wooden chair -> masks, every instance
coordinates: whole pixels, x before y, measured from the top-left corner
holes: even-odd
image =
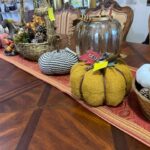
[[[60,38],[59,47],[62,48],[68,47],[73,50],[75,50],[75,26],[74,22],[79,18],[80,18],[81,14],[81,11],[77,9],[72,8],[69,4],[68,6],[63,6],[66,7],[55,12],[55,22],[56,32],[57,34]]]
[[[116,1],[112,0],[100,0],[100,3],[98,7],[93,9],[94,8],[89,9],[86,11],[86,15],[93,16],[97,16],[101,14],[102,15],[110,15],[115,19],[117,19],[120,23],[122,27],[122,39],[125,40],[126,40],[126,37],[128,33],[133,20],[133,15],[134,17],[133,11],[130,7],[126,6],[127,7],[121,7]]]

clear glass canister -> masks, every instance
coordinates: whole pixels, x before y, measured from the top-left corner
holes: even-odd
[[[76,27],[75,35],[76,39],[76,51],[78,55],[82,55],[82,54],[86,53],[87,50],[92,50],[102,54],[106,52],[112,53],[115,54],[120,53],[121,34],[121,25],[118,20],[113,19],[108,16],[94,16],[87,19],[81,19],[81,20]]]

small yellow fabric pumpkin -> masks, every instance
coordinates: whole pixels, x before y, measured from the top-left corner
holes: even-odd
[[[119,59],[115,65],[115,66],[106,68],[98,71],[93,72],[93,70],[92,69],[87,71],[87,67],[89,66],[84,63],[85,62],[80,62],[74,65],[71,70],[71,74],[70,77],[72,94],[78,98],[82,99],[90,105],[93,106],[99,106],[105,104],[112,106],[116,106],[121,103],[126,94],[130,91],[132,83],[132,75],[130,70],[128,66],[120,59]]]

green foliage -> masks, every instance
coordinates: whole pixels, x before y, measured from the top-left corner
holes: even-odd
[[[29,43],[30,40],[29,35],[27,32],[23,32],[19,34],[16,34],[14,37],[14,41],[16,44],[19,43]]]

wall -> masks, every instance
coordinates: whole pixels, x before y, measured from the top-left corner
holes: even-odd
[[[0,3],[1,12],[0,12],[4,20],[5,19],[11,19],[15,21],[20,21],[20,17],[19,12],[20,14],[19,9],[20,5],[21,4],[17,3],[17,10],[6,12],[4,10],[4,3],[1,3],[1,0]],[[32,0],[25,0],[24,6],[25,10],[33,10],[33,4]],[[9,6],[9,3],[7,3],[5,4]]]
[[[142,43],[145,39],[148,33],[148,19],[150,12],[150,6],[147,6],[147,0],[117,0],[120,5],[123,6],[127,5],[131,7],[133,9],[134,13],[134,17],[133,22],[127,37],[127,41],[139,43]]]

